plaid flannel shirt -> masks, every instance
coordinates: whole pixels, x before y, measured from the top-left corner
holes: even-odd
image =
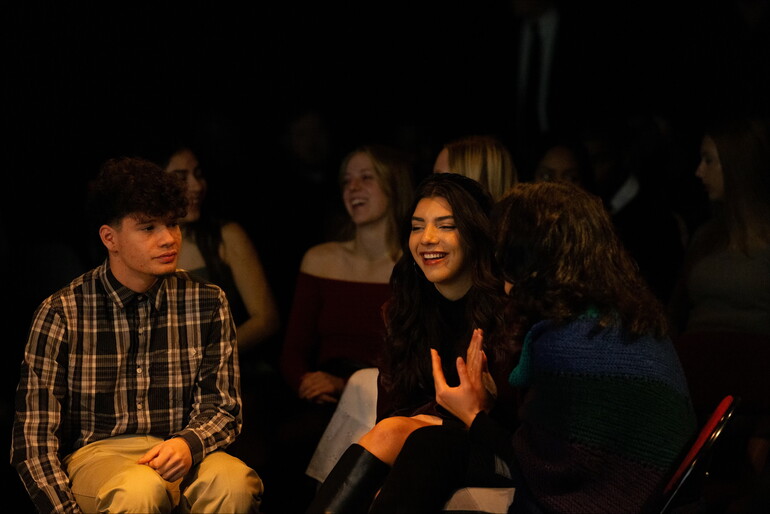
[[[17,393],[11,459],[40,512],[79,512],[60,459],[88,443],[122,434],[151,434],[165,438],[182,437],[190,446],[194,465],[210,452],[228,446],[240,432],[242,421],[239,372],[235,328],[225,295],[219,287],[194,281],[183,271],[161,277],[149,291],[139,295],[118,283],[105,262],[46,299],[36,310],[25,349]]]

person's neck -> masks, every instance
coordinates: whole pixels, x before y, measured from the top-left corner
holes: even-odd
[[[150,289],[158,280],[158,276],[134,272],[116,259],[110,258],[110,269],[116,280],[129,289],[137,293],[143,293]]]
[[[468,276],[449,283],[435,284],[436,288],[441,295],[448,300],[453,301],[459,300],[467,294],[472,285],[472,279]]]
[[[357,226],[352,243],[354,253],[369,261],[375,262],[387,258],[393,260],[392,249],[388,239],[387,221],[384,219],[377,222]]]

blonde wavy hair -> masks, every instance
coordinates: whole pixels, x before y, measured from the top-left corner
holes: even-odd
[[[492,196],[494,200],[501,199],[502,195],[518,182],[518,173],[509,150],[498,138],[488,135],[470,135],[451,141],[444,146],[448,153],[449,171],[463,175],[473,179],[480,183]]]

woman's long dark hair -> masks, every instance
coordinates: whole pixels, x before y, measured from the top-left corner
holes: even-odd
[[[509,294],[508,316],[516,321],[520,336],[535,322],[544,319],[566,322],[577,318],[591,309],[598,311],[600,328],[619,322],[633,335],[649,334],[658,337],[666,336],[668,328],[664,310],[640,274],[637,266],[625,249],[616,234],[610,217],[599,198],[572,184],[544,182],[518,184],[496,206],[493,217],[497,235],[496,252],[503,276],[513,286]]]
[[[221,284],[232,279],[227,266],[223,261],[220,255],[220,249],[222,242],[221,230],[226,221],[213,212],[209,201],[204,201],[200,207],[201,213],[199,218],[195,221],[186,223],[184,229],[185,235],[193,240],[201,253],[209,274],[209,280],[217,284]],[[199,161],[202,169],[205,164],[201,155],[198,151],[192,149],[192,146],[182,143],[178,143],[158,161],[164,170],[174,156],[185,151],[192,153]]]
[[[183,227],[184,237],[192,240],[198,248],[204,261],[207,275],[206,280],[220,286],[226,291],[234,319],[238,325],[247,319],[249,315],[235,284],[231,269],[223,260],[220,251],[223,242],[222,235],[222,228],[229,220],[220,216],[212,206],[212,200],[207,197],[200,206],[200,217],[192,222],[185,223]],[[163,169],[167,168],[169,163],[174,156],[184,151],[192,153],[199,161],[201,168],[205,170],[206,162],[205,152],[185,143],[174,140],[172,145],[167,145],[154,151],[154,159]],[[204,179],[208,182],[208,178],[203,174]]]
[[[428,176],[419,184],[412,204],[400,227],[402,255],[395,265],[390,281],[393,292],[385,310],[387,328],[386,349],[384,356],[385,384],[396,398],[403,397],[418,389],[433,391],[433,382],[429,349],[446,346],[446,324],[439,315],[439,304],[442,298],[434,284],[428,281],[415,261],[409,248],[409,239],[411,231],[411,217],[421,198],[443,197],[451,207],[465,256],[472,269],[472,286],[466,296],[467,331],[463,334],[451,334],[454,339],[469,342],[472,330],[478,327],[485,330],[485,350],[493,363],[507,355],[503,348],[506,339],[502,334],[505,325],[503,315],[504,298],[502,284],[495,269],[490,217],[493,199],[475,180],[453,173],[435,173]],[[454,362],[444,364],[454,368]]]
[[[767,119],[752,117],[720,120],[705,129],[704,135],[713,138],[722,168],[724,183],[724,194],[722,199],[713,203],[713,217],[702,227],[688,252],[687,269],[691,268],[694,262],[705,256],[732,246],[747,255],[751,255],[759,242],[762,248],[770,244],[770,128]]]

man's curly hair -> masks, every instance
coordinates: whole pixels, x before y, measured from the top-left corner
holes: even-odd
[[[184,186],[174,174],[166,173],[157,165],[147,160],[134,157],[122,157],[107,160],[101,167],[97,176],[90,185],[88,210],[91,222],[97,227],[106,224],[113,224],[130,215],[139,215],[157,218],[181,218],[186,215],[187,203]]]

